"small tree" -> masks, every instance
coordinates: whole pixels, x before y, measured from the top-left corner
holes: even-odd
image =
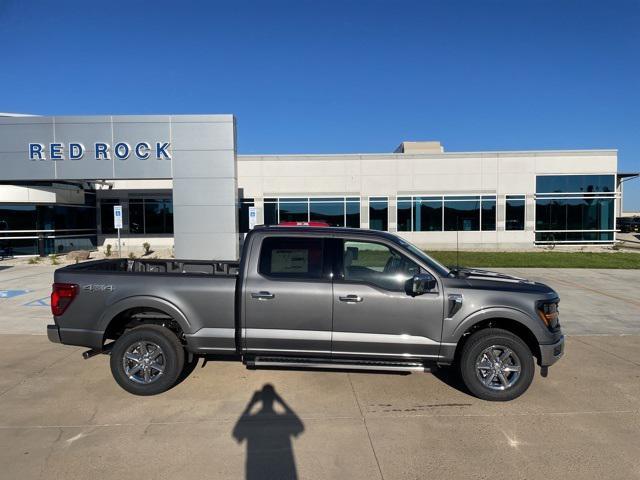
[[[142,245],[145,252],[145,255],[149,255],[151,250],[151,246],[150,243],[146,242],[144,242],[143,245]]]
[[[112,246],[111,244],[107,244],[106,246],[105,255],[106,257],[110,257],[112,254]]]

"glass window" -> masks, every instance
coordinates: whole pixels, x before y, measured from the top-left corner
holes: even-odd
[[[459,197],[444,197],[444,231],[478,231],[480,228],[480,198],[477,196],[463,196]]]
[[[116,199],[106,199],[100,201],[101,232],[103,234],[111,234],[116,233],[116,229],[114,228],[113,209],[114,205],[120,205],[120,200]]]
[[[442,214],[443,202],[441,197],[414,197],[413,214],[413,231],[442,231]]]
[[[173,212],[172,203],[170,200],[158,199],[145,199],[144,202],[145,226],[145,234],[162,234],[173,233]]]
[[[0,258],[5,257],[10,257],[20,255],[34,255],[38,254],[38,239],[3,239],[1,233],[0,235]],[[2,227],[0,223],[0,232]]]
[[[0,231],[23,230],[37,230],[37,213],[35,205],[15,205],[5,204],[0,206]]]
[[[375,230],[388,231],[388,197],[371,197],[369,201],[369,228]]]
[[[130,199],[129,202],[129,230],[131,234],[144,234],[144,205],[142,199]]]
[[[345,211],[346,227],[353,228],[360,228],[360,199],[356,197],[346,198]]]
[[[279,200],[279,223],[288,222],[307,222],[309,219],[308,206],[309,208],[308,202],[306,198],[283,198]]]
[[[318,279],[322,278],[323,262],[323,240],[318,238],[270,237],[263,240],[259,262],[259,272],[264,275],[281,278]]]
[[[411,197],[398,197],[397,202],[397,227],[398,231],[412,231],[412,202]]]
[[[277,199],[273,198],[265,198],[264,203],[264,225],[278,225],[278,212]]]
[[[505,214],[505,230],[525,230],[525,195],[506,195]]]
[[[335,227],[341,227],[345,226],[345,203],[344,198],[311,198],[309,206],[310,210],[310,221],[318,221],[325,222],[329,225]]]
[[[496,196],[482,196],[481,201],[482,215],[481,217],[482,221],[481,227],[483,231],[496,231]]]
[[[416,274],[420,272],[419,266],[400,253],[384,245],[376,243],[345,240],[343,246],[343,279],[348,282],[359,282],[371,284],[387,290],[400,291],[404,290],[406,282]]]
[[[615,192],[615,175],[542,175],[536,177],[536,193],[574,193],[583,192],[587,193],[604,192]]]
[[[565,230],[612,230],[614,219],[614,198],[594,198],[586,197],[584,198],[544,199],[536,199],[536,230],[558,231]]]
[[[239,229],[240,233],[245,233],[249,232],[249,207],[254,206],[254,199],[245,198],[240,200],[238,211],[238,215]]]

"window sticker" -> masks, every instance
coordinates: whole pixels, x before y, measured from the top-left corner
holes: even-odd
[[[271,257],[271,273],[308,273],[309,267],[309,253],[308,249],[273,249]]]

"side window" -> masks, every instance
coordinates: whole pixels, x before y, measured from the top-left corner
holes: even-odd
[[[402,291],[405,287],[406,282],[416,274],[420,272],[420,267],[402,254],[382,244],[367,242],[345,240],[343,246],[343,273],[345,281],[369,283],[387,290]]]
[[[323,264],[323,239],[315,238],[287,237],[268,237],[262,243],[259,261],[259,273],[267,276],[279,278],[318,279],[322,278]]]

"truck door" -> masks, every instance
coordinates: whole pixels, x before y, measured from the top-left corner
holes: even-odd
[[[299,354],[329,356],[331,348],[332,304],[332,281],[330,273],[331,266],[325,252],[325,240],[314,236],[274,235],[263,239],[260,245],[252,246],[244,293],[244,332],[247,352],[256,353],[291,355]],[[259,251],[254,253],[254,247]]]
[[[405,292],[405,283],[417,273],[428,273],[413,261],[393,247],[381,242],[343,239],[337,245],[337,274],[334,279],[332,352],[334,357],[347,356],[393,358],[417,357],[426,359],[437,358],[440,346],[443,315],[443,295],[440,283],[433,292],[413,297]]]

